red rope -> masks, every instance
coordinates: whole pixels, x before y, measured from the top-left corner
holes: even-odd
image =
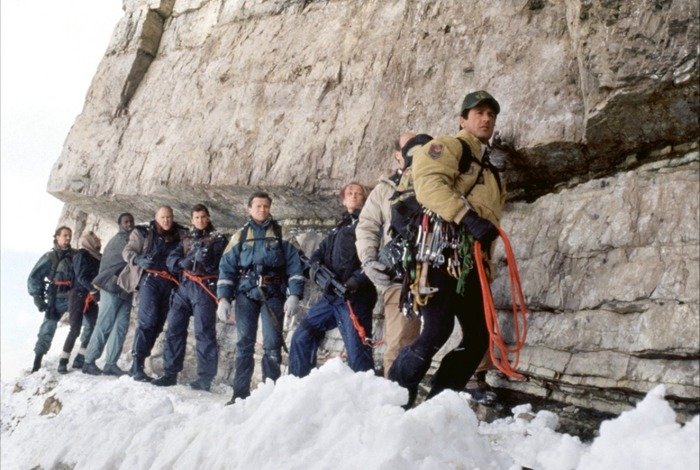
[[[372,347],[373,348],[383,344],[384,340],[383,339],[375,342],[367,336],[366,331],[361,324],[349,300],[345,300],[349,310],[349,315],[354,327],[356,330],[362,341],[363,345]]]
[[[90,292],[89,291],[87,296],[86,296],[82,312],[84,315],[88,310],[90,302],[94,301],[94,298]]]
[[[491,359],[496,368],[508,376],[521,381],[526,378],[515,371],[519,362],[520,352],[525,342],[527,331],[527,310],[522,292],[520,280],[515,260],[510,242],[503,230],[498,228],[500,236],[504,244],[511,282],[511,300],[513,311],[513,321],[515,333],[515,345],[512,349],[507,347],[502,336],[488,280],[484,270],[481,252],[481,245],[479,241],[474,242],[474,254],[480,281],[487,327],[489,334],[489,350]],[[508,358],[508,353],[516,355],[512,366]],[[500,353],[500,358],[496,360],[495,353],[497,348]],[[521,308],[518,313],[518,303]]]
[[[218,277],[217,275],[198,276],[190,273],[187,271],[183,271],[183,275],[188,279],[198,284],[203,288],[206,293],[212,297],[218,305],[218,298],[204,285],[202,281],[209,279],[214,279]]]
[[[147,269],[146,268],[145,272],[159,276],[164,278],[176,284],[176,285],[180,285],[179,284],[178,280],[169,273],[170,272],[164,271],[159,271]]]

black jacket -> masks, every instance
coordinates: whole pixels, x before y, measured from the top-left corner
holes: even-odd
[[[360,209],[352,213],[345,212],[341,220],[313,253],[310,258],[311,263],[320,262],[332,271],[340,282],[346,283],[350,277],[355,277],[357,282],[361,285],[371,285],[371,282],[361,270],[361,265],[355,245],[355,230],[360,212]]]
[[[98,273],[100,264],[100,260],[91,255],[89,251],[85,249],[79,249],[73,257],[74,280],[73,285],[73,289],[86,293],[94,290],[92,283]]]

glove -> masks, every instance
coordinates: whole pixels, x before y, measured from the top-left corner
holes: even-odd
[[[99,302],[100,298],[100,292],[97,290],[93,291],[91,291],[90,294],[91,295],[94,302]]]
[[[391,279],[387,271],[388,270],[387,266],[375,260],[368,260],[363,267],[363,271],[372,282],[375,286],[382,287],[389,286],[391,283]]]
[[[290,317],[294,317],[297,313],[299,308],[300,298],[296,295],[290,295],[285,302],[284,307],[284,313]]]
[[[361,287],[360,283],[356,277],[352,276],[346,281],[345,285],[347,289],[347,293],[350,294],[355,293]]]
[[[461,224],[465,226],[468,232],[474,236],[484,247],[488,251],[491,243],[499,234],[496,226],[487,220],[479,216],[474,211],[469,210],[466,215],[461,221]]]
[[[233,303],[226,298],[220,298],[217,309],[217,316],[219,320],[225,323],[235,323],[234,311],[235,301]]]
[[[37,308],[39,312],[45,312],[47,308],[47,303],[43,301],[43,299],[39,296],[34,296],[33,299],[34,299],[34,303]]]
[[[203,263],[205,260],[207,256],[207,252],[208,252],[207,248],[200,248],[195,252],[194,259],[197,263]]]
[[[139,255],[135,257],[134,262],[138,265],[144,269],[149,269],[153,264],[153,260],[149,257],[143,255]]]

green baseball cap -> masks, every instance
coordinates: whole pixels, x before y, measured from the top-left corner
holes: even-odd
[[[480,103],[485,102],[493,107],[496,113],[499,114],[500,110],[500,106],[493,96],[486,91],[480,90],[481,91],[472,92],[466,95],[462,105],[462,112],[473,108],[480,104]]]

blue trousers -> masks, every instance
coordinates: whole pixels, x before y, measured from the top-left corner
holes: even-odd
[[[488,347],[489,341],[483,307],[483,300],[476,268],[472,269],[466,280],[464,295],[457,295],[456,290],[456,281],[443,270],[430,267],[428,274],[429,285],[439,287],[439,291],[430,298],[426,306],[419,307],[424,322],[422,331],[416,340],[410,345],[402,349],[389,372],[388,378],[409,390],[409,395],[416,393],[420,382],[428,371],[434,355],[448,340],[453,330],[455,317],[458,321],[462,332],[462,340],[459,345],[445,356],[434,376],[430,397],[445,389],[458,391],[463,389],[481,361]]]
[[[324,338],[326,332],[338,327],[344,342],[347,354],[348,365],[354,372],[372,370],[374,366],[372,347],[364,344],[350,317],[350,313],[346,300],[333,296],[323,296],[309,311],[293,334],[290,349],[288,370],[290,374],[301,377],[307,376],[316,365],[317,359],[317,351],[320,343]],[[372,331],[372,310],[377,298],[373,286],[371,291],[363,292],[355,296],[351,301],[352,307],[367,336],[371,339]]]
[[[236,299],[235,311],[236,319],[237,335],[234,382],[233,389],[235,398],[245,398],[250,395],[250,386],[254,368],[254,350],[257,334],[258,320],[262,320],[263,351],[262,368],[263,381],[268,378],[275,380],[281,375],[281,352],[283,341],[282,336],[271,319],[270,315],[274,315],[279,325],[283,325],[284,316],[283,309],[284,298],[278,295],[267,297],[268,304],[272,312],[268,311],[264,302],[252,299],[245,294],[237,294]]]
[[[37,341],[34,348],[35,354],[43,355],[47,353],[50,349],[52,341],[56,331],[58,322],[63,314],[67,311],[68,307],[67,299],[55,302],[55,307],[56,314],[52,315],[45,313],[43,322],[40,326],[37,336]]]
[[[102,290],[100,294],[99,312],[93,334],[89,342],[85,356],[85,361],[93,364],[102,355],[106,345],[105,360],[105,365],[116,365],[122,350],[128,329],[131,309],[132,305],[130,297],[127,301],[115,294]]]
[[[183,370],[190,316],[194,316],[194,327],[196,343],[197,367],[197,372],[200,379],[210,382],[216,376],[218,365],[218,349],[216,337],[216,316],[217,302],[213,296],[216,291],[216,278],[202,281],[207,286],[208,291],[198,284],[185,278],[173,294],[173,298],[167,321],[168,325],[165,335],[164,356],[164,369],[167,374],[176,374]]]
[[[169,309],[171,293],[176,285],[170,280],[154,274],[147,273],[142,276],[139,286],[139,292],[138,325],[135,332],[132,348],[132,355],[137,358],[145,358],[150,356],[153,347],[158,336],[163,330]]]

